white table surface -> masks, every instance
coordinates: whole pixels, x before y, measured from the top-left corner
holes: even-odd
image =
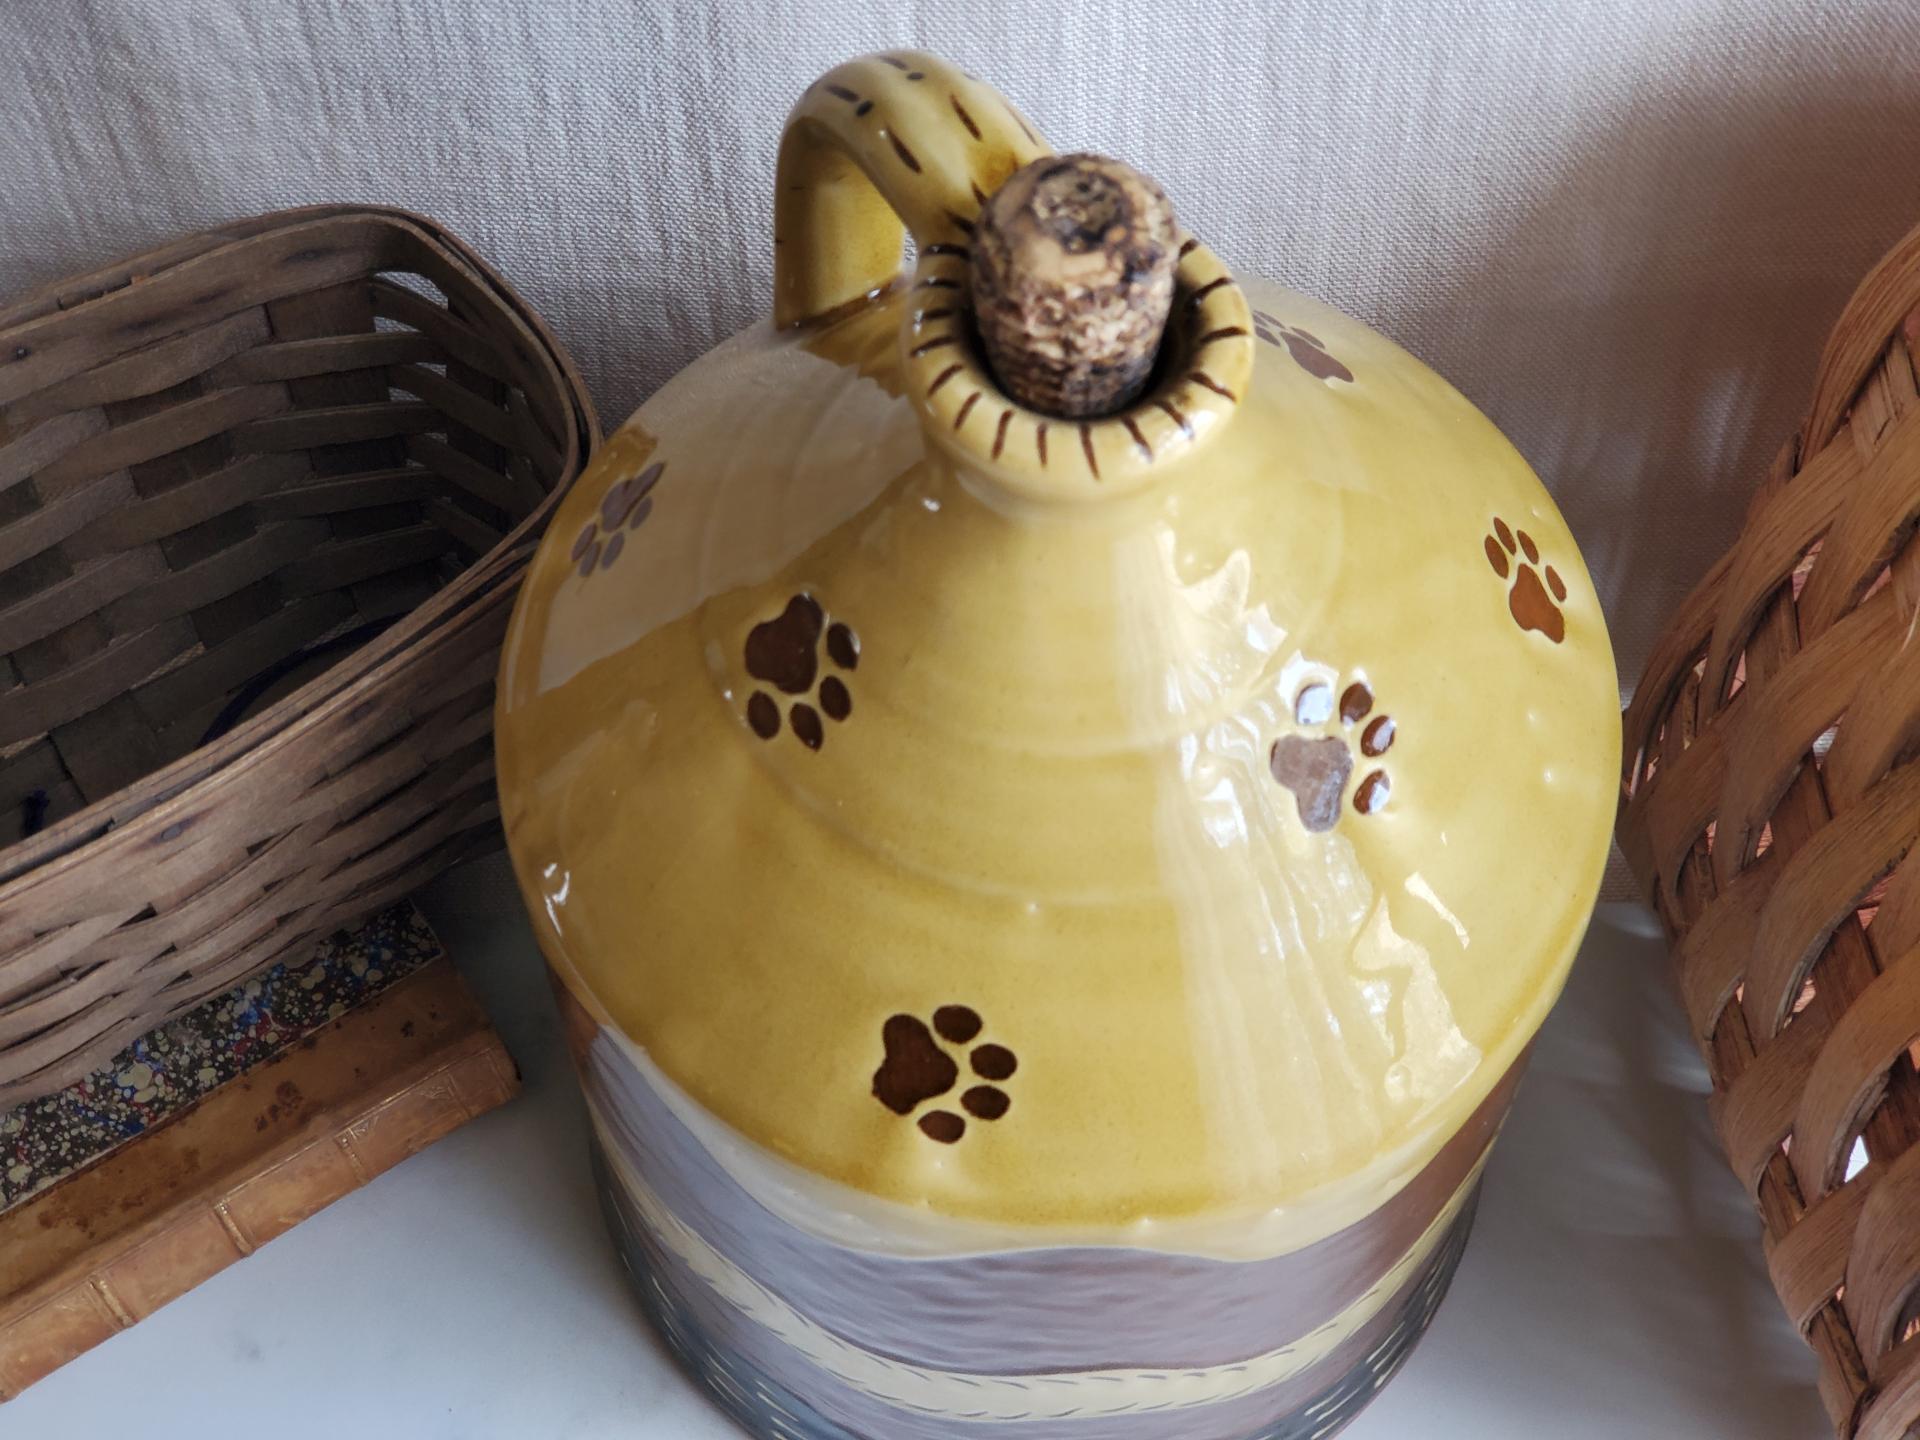
[[[28,1440],[207,1440],[209,1434],[429,1440],[739,1440],[739,1435],[673,1367],[640,1319],[603,1232],[585,1161],[583,1120],[538,959],[503,860],[496,857],[441,879],[424,897],[425,908],[524,1070],[525,1094],[363,1188],[0,1408],[0,1436]],[[1347,1433],[1351,1440],[1639,1440],[1818,1440],[1829,1432],[1813,1388],[1815,1368],[1768,1290],[1754,1219],[1712,1144],[1702,1102],[1705,1073],[1682,1032],[1651,917],[1614,905],[1598,915],[1565,998],[1549,1023],[1489,1171],[1475,1232],[1450,1296],[1403,1373]]]

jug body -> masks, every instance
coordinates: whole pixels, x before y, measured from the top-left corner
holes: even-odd
[[[1274,1440],[1330,1434],[1379,1389],[1426,1326],[1462,1253],[1487,1152],[1582,933],[1608,849],[1618,751],[1616,692],[1603,619],[1570,535],[1527,465],[1457,392],[1381,336],[1182,240],[1167,336],[1146,392],[1117,415],[1074,421],[1025,409],[999,388],[967,325],[968,244],[985,198],[1046,147],[1002,96],[928,55],[905,51],[842,65],[801,99],[780,149],[774,321],[727,342],[666,385],[605,445],[563,508],[520,596],[502,665],[497,731],[504,821],[592,1114],[595,1167],[609,1223],[646,1311],[682,1361],[754,1435],[822,1440]],[[897,277],[903,223],[917,242],[913,272]]]

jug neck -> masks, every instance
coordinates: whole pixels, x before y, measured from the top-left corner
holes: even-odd
[[[994,89],[926,52],[901,51],[867,56],[836,67],[802,94],[783,132],[777,170],[775,214],[775,323],[783,328],[813,323],[875,295],[897,278],[905,233],[911,230],[918,253],[900,333],[905,387],[931,442],[978,476],[1022,498],[1052,501],[1095,500],[1142,490],[1159,474],[1192,458],[1230,423],[1250,384],[1254,363],[1253,319],[1246,296],[1217,256],[1189,236],[1179,238],[1173,306],[1151,381],[1142,395],[1119,413],[1092,419],[1064,419],[1027,408],[1006,393],[986,363],[973,322],[968,279],[976,227],[989,196],[1024,164],[1053,152],[1025,118]]]
[[[985,361],[966,299],[967,245],[963,238],[932,242],[921,249],[901,325],[905,386],[930,440],[966,467],[1025,499],[1062,501],[1110,498],[1143,489],[1162,471],[1190,460],[1230,424],[1251,380],[1254,357],[1252,317],[1246,296],[1216,255],[1190,237],[1182,239],[1173,306],[1152,377],[1141,397],[1116,414],[1086,419],[1060,418],[1026,408],[1005,393]]]

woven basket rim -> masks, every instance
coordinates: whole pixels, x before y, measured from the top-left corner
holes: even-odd
[[[243,779],[259,763],[312,731],[347,703],[364,704],[414,651],[497,598],[494,593],[532,550],[548,519],[602,437],[598,417],[576,363],[551,329],[499,272],[435,219],[395,207],[330,204],[267,212],[177,239],[78,276],[49,282],[0,309],[0,357],[12,352],[11,337],[25,327],[115,300],[135,278],[197,265],[213,266],[227,247],[278,231],[372,221],[391,225],[436,251],[485,289],[524,332],[535,360],[551,368],[573,424],[562,440],[564,479],[493,548],[420,605],[298,687],[219,737],[30,836],[0,849],[0,903],[16,902],[41,883],[58,879],[110,849],[159,834],[206,798],[209,787]],[[150,792],[160,797],[125,822],[114,825],[107,816],[133,792]],[[60,298],[77,292],[86,298],[63,306]]]

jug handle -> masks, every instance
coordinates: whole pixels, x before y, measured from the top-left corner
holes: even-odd
[[[830,71],[806,91],[791,113],[781,139],[776,173],[774,321],[779,329],[803,324],[871,295],[892,281],[902,270],[903,235],[910,231],[921,252],[943,243],[964,245],[985,200],[1015,170],[1052,149],[1001,94],[961,70],[923,51],[892,51],[852,60]]]

